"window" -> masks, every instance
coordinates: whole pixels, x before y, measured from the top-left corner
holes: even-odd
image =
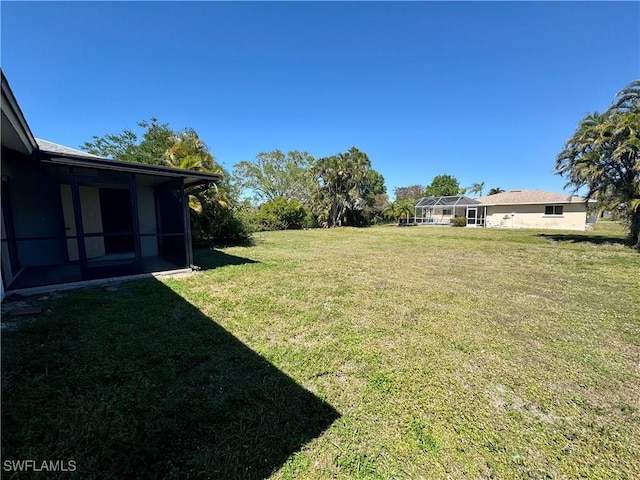
[[[443,216],[447,216],[445,215],[451,216],[452,214],[452,209],[443,209]]]
[[[556,206],[550,205],[552,206],[545,206],[545,215],[563,215],[563,206],[559,205],[554,205]]]

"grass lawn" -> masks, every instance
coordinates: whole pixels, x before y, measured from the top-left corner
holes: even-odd
[[[45,312],[2,332],[2,459],[75,460],[76,472],[59,474],[60,478],[382,478],[591,478],[640,478],[640,254],[623,245],[623,231],[616,223],[603,222],[592,232],[553,232],[431,227],[349,229],[258,233],[255,246],[197,252],[196,262],[206,268],[186,278],[135,281],[112,288],[85,289],[34,300]]]

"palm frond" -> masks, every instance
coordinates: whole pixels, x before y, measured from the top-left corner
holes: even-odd
[[[190,194],[188,196],[188,204],[191,209],[197,214],[201,214],[203,210],[203,208],[202,204],[200,200],[197,196]]]

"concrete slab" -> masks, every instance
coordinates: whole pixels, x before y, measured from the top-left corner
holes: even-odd
[[[28,296],[81,288],[92,286],[99,286],[125,282],[145,278],[155,278],[172,277],[181,278],[190,275],[194,273],[190,267],[184,269],[180,269],[151,273],[145,273],[119,277],[81,281],[77,282],[37,287],[33,287],[6,291],[5,294],[8,297],[12,295],[23,296]]]

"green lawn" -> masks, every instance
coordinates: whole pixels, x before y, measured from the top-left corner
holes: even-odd
[[[254,246],[196,252],[203,270],[186,278],[135,281],[112,289],[86,289],[34,301],[46,311],[15,329],[3,329],[2,459],[75,459],[77,478],[350,478],[603,478],[640,478],[640,254],[624,245],[622,227],[607,221],[591,232],[552,232],[430,227],[317,230],[260,233]]]

